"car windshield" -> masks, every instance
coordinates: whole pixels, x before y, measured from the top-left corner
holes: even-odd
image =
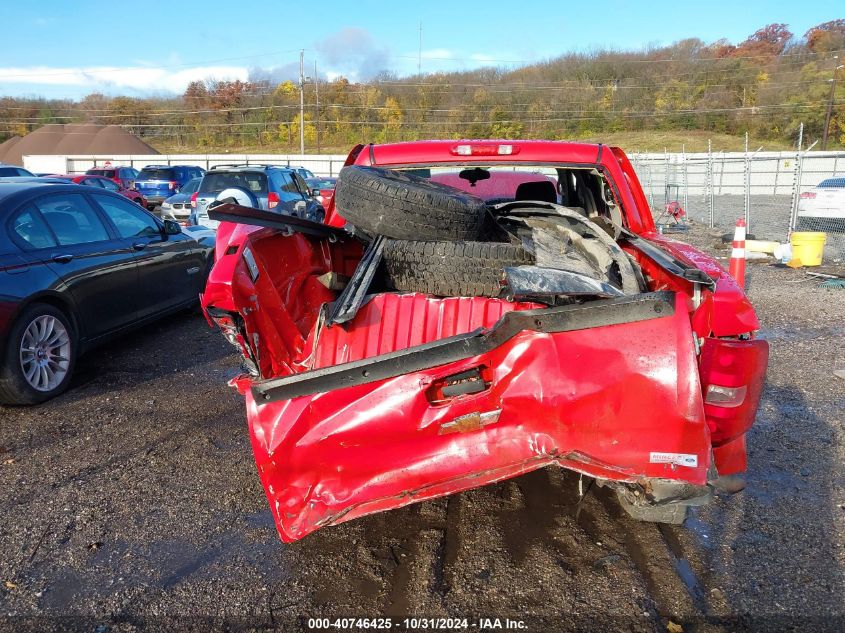
[[[179,193],[186,194],[191,194],[198,191],[200,183],[202,179],[200,178],[194,178],[186,183],[181,189]]]
[[[173,180],[175,177],[174,170],[170,168],[143,168],[137,178],[137,180]]]
[[[265,174],[261,172],[218,172],[217,171],[207,173],[202,181],[200,190],[204,193],[217,193],[229,188],[241,188],[256,194],[267,194],[268,190],[267,183],[267,178]]]
[[[817,186],[820,188],[845,188],[845,177],[840,177],[838,178],[832,178],[824,180]]]

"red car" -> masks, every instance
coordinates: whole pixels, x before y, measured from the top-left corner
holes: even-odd
[[[120,166],[112,165],[109,161],[103,165],[86,170],[87,175],[101,176],[112,180],[116,183],[127,189],[132,189],[135,181],[139,173],[134,167]]]
[[[209,214],[219,220],[215,263],[202,299],[207,316],[240,351],[250,372],[231,381],[243,396],[257,468],[283,541],[294,541],[323,526],[488,484],[551,465],[569,468],[612,488],[629,515],[648,521],[682,523],[688,507],[708,502],[713,488],[746,469],[745,435],[754,421],[765,377],[769,345],[755,336],[759,321],[742,288],[710,256],[657,232],[645,195],[622,149],[593,144],[541,141],[431,141],[355,147],[348,156],[324,225],[223,203]]]
[[[100,176],[88,175],[67,175],[55,174],[48,177],[65,179],[74,183],[97,187],[116,192],[146,208],[146,201],[142,195],[133,189],[124,187],[113,179]]]

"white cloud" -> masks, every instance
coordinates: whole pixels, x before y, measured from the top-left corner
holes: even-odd
[[[248,68],[237,66],[203,66],[180,70],[171,70],[152,66],[112,67],[107,66],[64,68],[40,66],[38,67],[0,67],[0,84],[4,83],[88,87],[95,89],[117,88],[144,91],[155,91],[182,92],[191,81],[209,78],[247,81],[249,74]]]

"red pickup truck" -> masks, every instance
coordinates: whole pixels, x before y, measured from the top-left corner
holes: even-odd
[[[202,301],[207,317],[242,354],[245,372],[231,382],[243,394],[256,463],[282,540],[294,541],[323,526],[488,484],[550,465],[571,469],[613,488],[627,513],[644,520],[681,523],[689,506],[703,504],[726,477],[746,470],[745,435],[754,421],[765,376],[769,346],[754,335],[760,324],[743,290],[710,256],[658,233],[634,170],[622,149],[595,144],[541,141],[429,141],[355,147],[349,155],[324,225],[223,203],[211,212],[219,221],[215,262]]]

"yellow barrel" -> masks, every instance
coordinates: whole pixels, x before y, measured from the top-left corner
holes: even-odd
[[[826,241],[826,233],[822,232],[795,232],[791,235],[790,240],[792,247],[792,259],[800,261],[801,265],[806,266],[819,266],[822,262],[823,252]]]

